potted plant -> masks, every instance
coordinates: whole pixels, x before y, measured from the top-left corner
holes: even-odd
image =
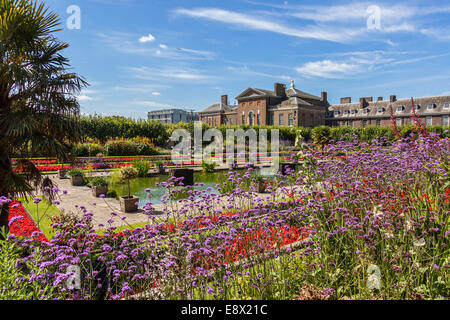
[[[258,193],[265,193],[267,188],[267,179],[263,176],[261,174],[257,174],[253,177],[253,181],[254,185],[255,186]]]
[[[136,169],[132,167],[123,167],[119,172],[121,179],[122,179],[127,182],[128,190],[128,196],[126,196],[120,197],[120,203],[121,211],[126,213],[130,212],[134,212],[138,210],[138,206],[139,198],[131,195],[130,179],[131,180],[135,178],[136,178],[138,174]]]
[[[83,186],[84,184],[84,173],[82,169],[72,169],[67,172],[67,173],[70,177],[72,186]]]
[[[92,189],[92,193],[94,197],[98,197],[103,194],[104,195],[106,196],[108,192],[108,181],[103,177],[95,177],[91,180],[90,184]]]
[[[66,177],[67,169],[63,168],[64,169],[59,169],[58,171],[58,175],[59,179],[64,179]]]
[[[163,174],[165,173],[164,166],[164,162],[160,160],[158,161],[156,161],[155,164],[159,174]]]

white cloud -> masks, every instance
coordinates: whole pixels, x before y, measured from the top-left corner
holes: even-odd
[[[162,93],[155,91],[151,93],[153,94],[151,95],[160,96],[161,94]]]
[[[352,64],[344,62],[337,62],[329,60],[322,60],[324,61],[309,62],[300,67],[295,70],[306,77],[311,77],[334,78],[340,78],[348,76],[357,73],[361,72],[361,67],[357,64]]]
[[[188,16],[195,18],[199,18],[217,21],[250,29],[267,31],[286,35],[301,38],[306,38],[332,41],[337,42],[344,42],[360,34],[363,30],[355,28],[350,29],[330,28],[327,29],[316,26],[309,26],[303,29],[286,26],[282,24],[268,20],[263,17],[246,14],[213,8],[201,8],[197,9],[177,9],[176,14]]]
[[[164,109],[169,108],[173,108],[173,106],[168,104],[145,100],[137,100],[139,101],[134,101],[130,102],[130,104],[139,106],[143,106],[153,108],[160,108]]]
[[[77,100],[80,101],[90,101],[95,100],[95,99],[89,96],[85,95],[79,95],[78,97],[77,95]]]
[[[142,46],[135,43],[136,35],[130,33],[118,32],[112,32],[107,34],[99,32],[98,37],[108,45],[118,51],[127,54],[139,55],[178,60],[211,60],[214,56],[213,52],[188,49],[179,50],[174,48],[170,48],[162,44],[158,46]]]
[[[163,67],[160,69],[149,67],[133,67],[128,69],[133,75],[139,79],[148,80],[157,80],[159,81],[163,78],[168,78],[176,80],[195,80],[193,81],[210,80],[216,78],[215,76],[208,75],[199,70],[191,68],[181,67],[177,67],[170,66],[166,67]]]
[[[142,43],[152,42],[156,39],[155,38],[152,34],[147,35],[149,36],[144,36],[139,39],[139,42]]]

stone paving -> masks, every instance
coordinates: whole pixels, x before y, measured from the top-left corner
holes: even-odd
[[[120,209],[120,203],[117,199],[107,198],[103,199],[94,197],[90,188],[86,186],[78,187],[71,185],[70,179],[60,179],[55,175],[49,176],[55,184],[61,191],[59,194],[61,204],[55,206],[62,211],[67,213],[71,212],[81,216],[83,214],[81,209],[78,207],[84,206],[88,212],[93,212],[93,217],[94,227],[98,229],[98,224],[102,224],[107,227],[109,226],[107,221],[112,218],[115,226],[125,225],[126,223],[122,221],[121,217],[126,217],[125,221],[129,224],[132,225],[140,223],[146,223],[150,220],[143,210],[133,213],[123,213]],[[163,204],[153,205],[154,209],[160,212],[163,210]],[[67,195],[62,193],[63,189],[67,191]],[[117,213],[117,216],[113,216],[111,212]],[[108,175],[103,173],[98,175]]]

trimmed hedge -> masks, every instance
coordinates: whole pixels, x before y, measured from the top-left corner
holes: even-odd
[[[154,121],[140,120],[116,116],[110,117],[105,117],[98,115],[92,115],[90,116],[82,116],[80,120],[81,129],[84,136],[97,139],[104,143],[109,139],[114,138],[121,137],[129,139],[134,138],[139,136],[148,138],[157,146],[164,147],[170,137],[169,130],[171,125],[169,125]]]

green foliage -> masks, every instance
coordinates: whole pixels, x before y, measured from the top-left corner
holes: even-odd
[[[148,161],[144,160],[134,160],[132,163],[134,168],[136,169],[139,178],[140,177],[147,177],[150,169],[150,164]]]
[[[216,165],[217,167],[217,162],[207,162],[203,160],[202,163],[202,167],[204,172],[209,173],[213,173],[215,170]]]
[[[135,179],[138,175],[138,173],[136,169],[132,167],[122,167],[119,172],[121,179],[122,179],[127,182],[128,192],[128,196],[130,199],[131,195],[131,191],[130,180]]]
[[[106,197],[109,198],[117,199],[118,198],[117,193],[115,190],[111,190],[107,192]]]
[[[80,176],[84,177],[84,173],[82,169],[72,169],[68,171],[67,174],[68,175],[72,177],[73,176]]]
[[[97,186],[107,187],[108,185],[108,181],[103,177],[95,177],[91,179],[89,184],[94,187]]]
[[[134,138],[139,136],[148,138],[157,146],[165,146],[167,143],[170,137],[169,131],[170,127],[169,125],[154,121],[140,120],[116,116],[110,117],[105,117],[98,115],[82,116],[80,122],[82,134],[87,137],[99,139],[100,141],[105,142],[109,139],[113,138],[122,137],[128,139]]]
[[[0,300],[35,300],[44,299],[61,298],[59,291],[51,282],[44,285],[39,284],[38,282],[28,283],[23,283],[21,279],[27,276],[30,272],[34,272],[37,277],[43,273],[37,265],[37,260],[40,255],[38,248],[35,256],[37,259],[29,260],[19,263],[21,256],[21,248],[12,241],[8,240],[0,240],[0,264],[2,269],[0,273]]]
[[[107,156],[130,156],[141,155],[143,156],[158,155],[159,153],[155,146],[149,142],[141,141],[135,141],[127,139],[119,138],[111,139],[106,142],[104,146],[104,151]]]
[[[94,143],[86,143],[82,144],[78,144],[74,146],[74,150],[73,151],[75,156],[78,157],[90,157],[95,156],[98,154],[103,153],[103,148],[100,144]]]
[[[10,197],[31,194],[35,188],[44,187],[49,181],[41,176],[33,163],[22,160],[22,164],[26,164],[29,174],[17,174],[11,164],[11,158],[18,154],[28,157],[35,154],[62,159],[66,161],[72,161],[70,143],[80,142],[80,129],[77,117],[80,108],[75,96],[89,84],[73,72],[70,62],[64,55],[64,51],[69,45],[56,37],[56,33],[60,30],[60,20],[57,14],[49,9],[42,1],[28,0],[1,0],[0,5],[0,155],[0,175],[2,179],[0,186],[0,195]],[[0,208],[0,227],[6,227],[8,223],[8,209]]]
[[[313,128],[312,133],[312,137],[315,145],[323,147],[325,145],[330,141],[331,137],[331,131],[330,127],[326,126],[321,126]]]

